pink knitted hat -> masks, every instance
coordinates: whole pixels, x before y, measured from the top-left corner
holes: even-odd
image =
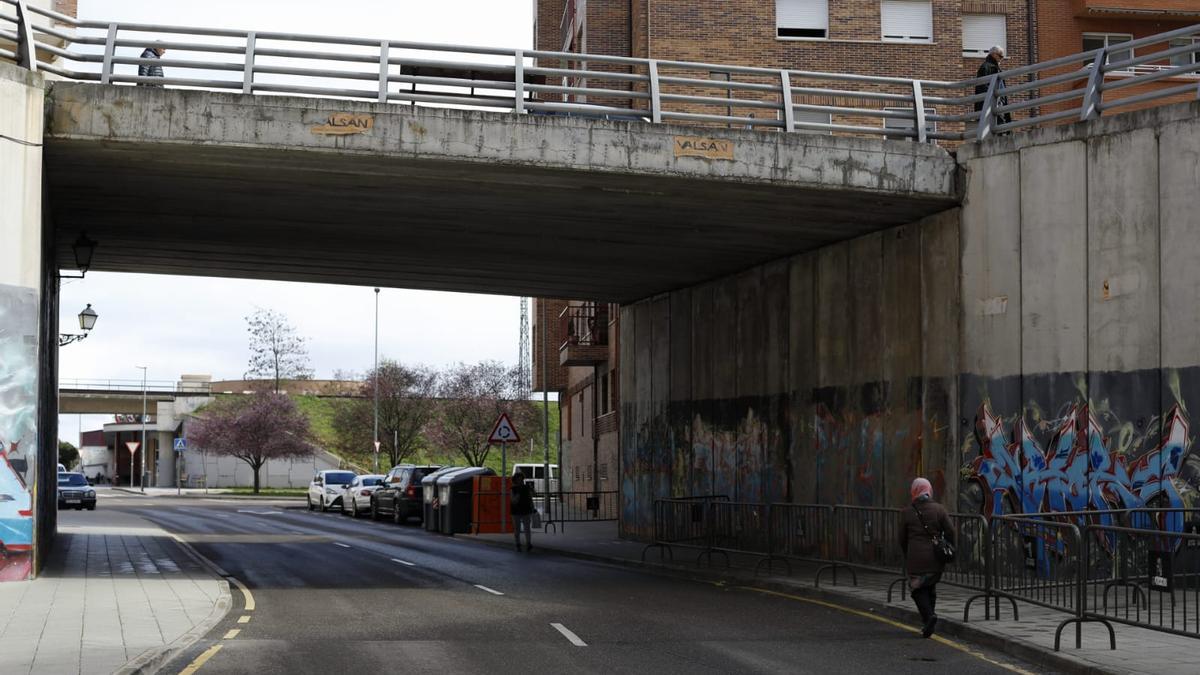
[[[912,482],[910,490],[911,497],[914,501],[918,499],[923,495],[932,497],[932,488],[931,484],[926,478],[918,477]]]

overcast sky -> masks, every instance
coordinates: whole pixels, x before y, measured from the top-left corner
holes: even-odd
[[[147,366],[150,380],[173,380],[183,373],[208,373],[216,379],[237,379],[244,373],[248,357],[245,317],[258,306],[284,312],[308,341],[316,378],[331,377],[336,370],[364,372],[373,361],[374,295],[370,287],[359,287],[150,275],[90,273],[84,280],[64,281],[61,300],[62,332],[78,332],[77,314],[89,302],[101,316],[90,338],[60,350],[60,378],[141,379],[137,366]],[[206,0],[199,2],[132,0],[79,0],[79,18],[220,28],[262,30],[528,49],[532,40],[532,0],[361,0],[351,3],[306,0]],[[518,299],[509,297],[383,289],[380,296],[380,357],[439,366],[460,361],[495,359],[516,363],[519,321]],[[81,416],[64,414],[60,420],[60,438],[76,443]],[[98,428],[109,416],[82,416],[84,429]]]

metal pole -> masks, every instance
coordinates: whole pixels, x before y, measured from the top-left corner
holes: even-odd
[[[548,331],[546,319],[546,303],[542,301],[541,306],[542,318],[541,322],[542,341],[542,365],[543,421],[544,469],[545,486],[544,491],[544,509],[549,516],[548,504],[550,489],[549,450],[549,440],[548,436],[549,424],[548,389]]]
[[[505,533],[507,528],[507,510],[504,506],[504,497],[506,493],[505,485],[508,480],[506,464],[506,442],[502,442],[502,467],[500,485],[501,493],[500,497],[501,525],[501,534]]]
[[[376,474],[379,470],[379,382],[378,359],[378,336],[379,314],[379,296],[380,290],[378,287],[374,289],[375,295],[375,336],[374,359],[374,427],[373,436],[375,452],[374,459],[374,468]]]
[[[141,432],[141,449],[143,453],[143,469],[140,482],[141,491],[144,493],[146,480],[147,468],[146,462],[148,453],[146,443],[146,426],[147,404],[147,389],[146,385],[147,367],[139,366],[143,371],[142,403]]]

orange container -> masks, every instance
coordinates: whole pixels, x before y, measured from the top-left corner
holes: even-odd
[[[514,531],[512,517],[510,513],[510,491],[511,481],[508,477],[492,476],[474,476],[473,484],[472,532],[476,534],[491,533],[510,533]]]

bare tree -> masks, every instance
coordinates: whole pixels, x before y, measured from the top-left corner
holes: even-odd
[[[517,400],[518,376],[516,370],[496,361],[484,361],[474,365],[460,364],[450,369],[442,378],[437,413],[429,427],[428,435],[431,441],[446,450],[457,453],[473,466],[483,466],[491,449],[487,439],[500,412],[508,412],[519,426],[521,419],[529,419],[530,402]]]
[[[246,318],[248,331],[250,335],[250,357],[245,378],[270,379],[274,382],[273,392],[280,393],[281,380],[300,380],[311,379],[313,374],[309,364],[305,338],[301,337],[283,314],[269,309],[258,308],[255,312]]]
[[[189,431],[190,438],[195,445],[215,455],[231,456],[246,462],[254,472],[254,493],[260,491],[260,470],[269,459],[286,459],[310,457],[316,450],[307,418],[287,395],[268,392],[260,392],[250,396],[222,398],[209,405],[198,415]]]
[[[373,412],[373,400],[376,382],[379,388],[379,423],[381,451],[386,453],[391,466],[401,463],[414,454],[424,442],[423,434],[436,409],[438,373],[430,368],[409,366],[394,361],[384,360],[376,370],[369,373],[360,390],[361,399],[346,401],[336,411],[333,423],[344,452],[352,453],[372,450]]]

